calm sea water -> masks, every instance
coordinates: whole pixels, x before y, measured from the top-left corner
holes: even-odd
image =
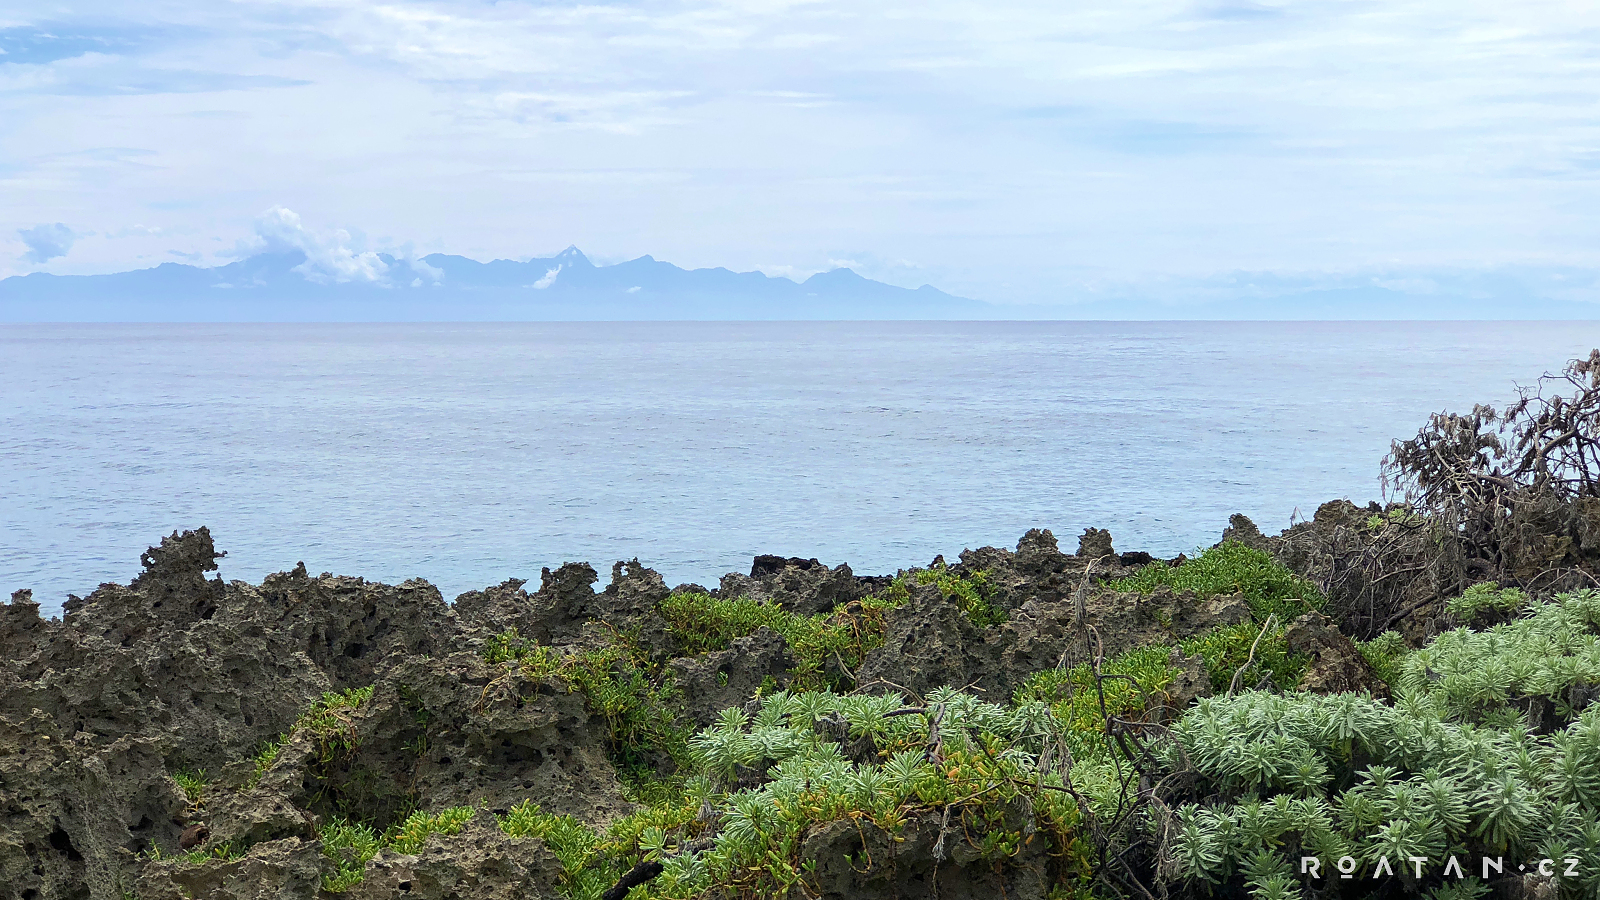
[[[1376,498],[1380,462],[1392,438],[1413,434],[1429,412],[1509,399],[1515,387],[1600,344],[1600,323],[766,323],[431,325],[0,325],[0,589],[33,588],[45,608],[137,572],[139,552],[171,530],[208,524],[223,550],[222,575],[253,580],[294,565],[387,581],[423,576],[453,595],[574,559],[607,565],[635,555],[674,582],[708,583],[764,552],[850,562],[858,573],[883,573],[984,544],[1011,545],[1030,526],[1052,527],[1070,552],[1085,526],[1109,527],[1120,549],[1172,554],[1214,542],[1233,511],[1276,531],[1331,497]]]

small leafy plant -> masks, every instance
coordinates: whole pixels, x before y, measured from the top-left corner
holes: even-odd
[[[370,700],[374,692],[373,685],[341,691],[324,693],[295,723],[292,730],[303,730],[311,735],[317,745],[319,761],[326,762],[349,755],[357,749],[357,739],[353,714],[362,704]]]
[[[357,743],[353,713],[364,703],[371,699],[375,688],[371,685],[339,692],[326,692],[306,710],[286,732],[266,742],[253,758],[253,772],[246,784],[247,789],[253,788],[273,765],[296,732],[308,732],[317,744],[317,762],[327,763],[355,752]]]
[[[564,652],[521,638],[513,628],[489,642],[483,656],[503,671],[485,691],[486,696],[499,681],[513,674],[534,678],[554,678],[583,694],[590,709],[604,718],[608,729],[607,750],[623,775],[636,783],[654,778],[655,769],[661,761],[680,761],[686,756],[688,729],[679,722],[672,705],[676,695],[668,670],[656,664],[626,635],[614,634],[610,642],[598,648]]]
[[[398,853],[413,854],[421,850],[428,837],[435,835],[453,835],[458,833],[476,812],[471,806],[448,808],[432,814],[421,811],[415,812],[385,835],[385,846]]]
[[[335,893],[348,891],[363,880],[366,863],[374,857],[383,846],[382,840],[369,826],[335,818],[323,826],[319,832],[323,855],[333,870],[323,875],[323,889]]]
[[[1068,747],[1076,759],[1107,759],[1111,751],[1105,731],[1105,715],[1133,722],[1169,700],[1167,690],[1177,673],[1170,661],[1170,650],[1164,646],[1132,650],[1106,661],[1101,668],[1102,678],[1097,679],[1090,664],[1082,664],[1070,669],[1048,669],[1031,676],[1014,694],[1014,703],[1047,702],[1060,724]]]
[[[253,756],[253,772],[246,785],[247,789],[255,786],[265,774],[276,762],[282,750],[287,745],[292,732],[287,732],[264,743],[261,749]]]
[[[936,586],[944,597],[954,601],[973,624],[981,628],[988,628],[1006,621],[1008,616],[1004,608],[995,604],[990,597],[991,592],[988,573],[979,569],[958,575],[941,563],[933,568],[915,571],[914,577],[918,584],[930,584]]]
[[[187,801],[187,807],[186,812],[191,815],[203,809],[206,801],[207,783],[204,770],[181,770],[173,776],[175,781],[184,793]]]
[[[1213,690],[1226,691],[1232,687],[1237,676],[1240,687],[1254,687],[1264,682],[1280,690],[1291,690],[1297,685],[1309,661],[1304,655],[1291,653],[1284,637],[1286,629],[1281,620],[1274,616],[1270,625],[1247,622],[1217,628],[1204,634],[1181,642],[1180,647],[1187,654],[1197,654],[1205,659]]]
[[[571,816],[561,816],[545,813],[531,799],[515,806],[498,820],[502,832],[514,838],[535,837],[542,839],[563,867],[564,872],[560,888],[565,895],[576,900],[587,900],[598,897],[615,882],[619,874],[618,867],[601,858],[601,839],[591,828]]]
[[[197,849],[173,855],[163,854],[158,847],[153,846],[144,854],[145,858],[157,861],[165,860],[176,861],[189,865],[202,865],[216,860],[233,861],[243,858],[245,851],[231,842],[226,842],[203,849]]]
[[[1358,649],[1379,679],[1386,684],[1394,684],[1399,677],[1406,655],[1411,651],[1397,632],[1389,631],[1381,634],[1370,641],[1357,643]]]
[[[1445,609],[1458,623],[1471,624],[1486,612],[1504,615],[1514,613],[1529,603],[1529,597],[1518,588],[1500,588],[1497,582],[1485,582],[1470,586],[1460,595],[1446,601]]]
[[[383,850],[406,854],[421,852],[429,837],[435,835],[450,836],[458,834],[476,812],[472,807],[452,807],[433,813],[418,811],[380,835],[365,823],[353,823],[341,818],[333,819],[322,826],[319,833],[328,870],[323,875],[323,889],[331,893],[343,893],[363,882],[366,864]]]

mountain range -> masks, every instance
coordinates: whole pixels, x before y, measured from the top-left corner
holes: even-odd
[[[171,322],[506,321],[1078,319],[1083,320],[1594,320],[1600,317],[1600,273],[1590,270],[1433,271],[1309,276],[1245,274],[1092,291],[1064,288],[1062,303],[1001,305],[955,296],[926,285],[913,290],[874,281],[842,267],[800,281],[712,267],[689,270],[646,256],[613,265],[596,266],[575,246],[547,259],[481,261],[443,253],[417,258],[316,247],[280,247],[211,269],[172,262],[147,269],[100,275],[31,274],[0,279],[0,322]]]
[[[995,318],[988,304],[953,296],[926,285],[914,290],[869,280],[844,267],[813,275],[802,282],[755,272],[738,273],[722,268],[688,270],[645,256],[615,265],[596,266],[574,246],[549,259],[479,261],[438,253],[414,260],[382,254],[312,262],[302,250],[267,252],[212,269],[170,262],[148,269],[101,275],[30,274],[0,280],[0,321],[422,321],[898,319]]]

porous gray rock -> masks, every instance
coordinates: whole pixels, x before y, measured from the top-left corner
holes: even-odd
[[[295,838],[258,843],[240,858],[193,863],[183,859],[143,860],[131,893],[141,900],[297,900],[313,900],[320,893],[322,874],[320,854],[315,846]]]
[[[920,695],[938,685],[971,685],[996,702],[1005,702],[1029,676],[1044,669],[1087,662],[1098,653],[1108,657],[1143,646],[1169,645],[1220,626],[1234,625],[1250,620],[1250,605],[1239,593],[1202,599],[1191,593],[1161,588],[1149,594],[1100,591],[1086,598],[1084,620],[1079,622],[1075,605],[1049,596],[1027,600],[1000,624],[986,629],[975,626],[956,604],[932,586],[913,586],[908,602],[888,614],[884,646],[870,653],[857,672],[858,683],[878,690],[903,689]]]
[[[0,606],[0,647],[12,664],[0,668],[0,884],[20,898],[117,900],[136,876],[143,896],[315,896],[318,878],[317,824],[330,815],[357,812],[382,825],[408,809],[484,802],[501,809],[533,796],[550,808],[600,825],[629,809],[605,751],[606,727],[568,685],[490,670],[480,656],[481,631],[463,627],[432,585],[416,580],[393,586],[328,575],[312,578],[302,565],[253,585],[209,578],[218,556],[207,530],[174,533],[144,555],[145,570],[128,586],[109,584],[67,603],[61,620],[44,620],[26,591]],[[324,693],[374,685],[374,697],[351,717],[359,752],[327,758],[304,731],[296,729],[258,779],[251,758],[269,740],[289,732],[298,717]],[[592,610],[639,619],[666,593],[658,575],[634,563],[619,566],[606,593],[589,592]],[[244,858],[192,867],[177,862],[145,867],[151,856],[224,847]],[[205,773],[206,797],[193,804],[174,779],[178,772]],[[567,570],[567,584],[551,586],[547,599],[593,575]]]
[[[849,566],[844,564],[830,568],[815,560],[769,556],[758,556],[754,562],[749,576],[730,572],[720,580],[717,596],[728,598],[742,597],[776,605],[791,612],[806,616],[830,612],[837,607],[868,595],[883,586],[883,579],[865,579],[855,576]]]
[[[456,653],[444,658],[409,658],[386,672],[370,700],[351,716],[355,750],[330,765],[305,765],[299,804],[319,812],[339,813],[350,819],[390,824],[409,809],[478,805],[503,812],[524,800],[535,799],[548,812],[573,815],[592,824],[603,824],[633,809],[621,796],[621,786],[605,754],[606,724],[564,680],[528,675],[515,666],[491,667],[474,653]]]
[[[868,821],[840,820],[823,825],[806,836],[801,847],[802,866],[806,871],[804,892],[790,894],[826,900],[883,900],[914,897],[938,897],[942,900],[991,900],[1000,896],[1013,900],[1045,900],[1053,883],[1047,840],[1028,841],[1016,855],[1006,858],[1003,866],[984,860],[979,849],[970,839],[958,814],[947,820],[935,813],[914,816],[893,836]]]
[[[454,610],[463,627],[475,631],[480,638],[516,629],[521,636],[547,645],[574,642],[597,624],[625,630],[652,620],[656,604],[670,593],[659,574],[635,560],[614,563],[610,582],[602,592],[593,589],[600,576],[590,564],[569,562],[553,570],[544,567],[541,572],[541,585],[536,593],[527,594],[520,579],[509,580],[498,586],[458,596]]]
[[[458,620],[464,628],[476,630],[487,636],[499,634],[513,628],[525,636],[533,637],[541,625],[532,604],[532,598],[523,587],[525,580],[513,578],[494,586],[461,594],[454,601],[453,608]]]
[[[1310,663],[1300,682],[1300,688],[1314,693],[1369,692],[1376,696],[1388,697],[1388,688],[1377,675],[1351,639],[1340,632],[1332,621],[1319,612],[1308,612],[1292,622],[1283,634],[1289,651],[1310,656]]]
[[[796,659],[784,638],[767,627],[761,627],[751,634],[733,641],[728,649],[672,660],[673,681],[681,698],[684,717],[697,728],[713,724],[722,710],[732,707],[741,707],[754,698],[758,689],[767,682],[780,689],[787,686],[789,674],[796,664]]]
[[[1077,556],[1086,560],[1109,559],[1116,557],[1111,534],[1107,530],[1090,527],[1086,529],[1079,539]]]
[[[1076,555],[1061,554],[1053,533],[1036,528],[1023,536],[1015,551],[992,547],[964,550],[957,564],[942,570],[952,576],[970,578],[982,573],[984,599],[1006,613],[1005,621],[981,628],[935,585],[909,579],[909,600],[888,613],[884,646],[871,652],[855,674],[858,684],[873,690],[906,690],[919,695],[940,685],[971,686],[997,702],[1005,702],[1028,677],[1043,669],[1086,662],[1099,652],[1108,657],[1139,646],[1167,645],[1222,625],[1231,625],[1250,620],[1249,602],[1237,594],[1202,599],[1164,587],[1147,594],[1115,592],[1100,586],[1103,579],[1126,577],[1136,571],[1111,550],[1109,533],[1089,528]]]
[[[1270,541],[1259,529],[1254,522],[1242,513],[1236,513],[1230,516],[1228,526],[1224,530],[1218,545],[1232,541],[1257,550],[1270,550]]]
[[[455,900],[460,897],[475,900],[556,900],[564,895],[557,888],[564,869],[540,839],[532,837],[512,838],[504,834],[489,817],[479,814],[458,835],[430,837],[417,854],[380,853],[367,864],[362,882],[345,895],[352,900],[389,900],[399,896],[414,900]]]

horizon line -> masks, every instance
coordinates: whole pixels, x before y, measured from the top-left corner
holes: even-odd
[[[1285,318],[1263,319],[1203,318],[1133,319],[1069,318],[937,319],[825,319],[807,318],[785,319],[567,319],[439,320],[420,319],[328,320],[200,320],[184,319],[162,320],[0,320],[0,327],[30,325],[74,326],[89,325],[260,325],[312,325],[335,326],[384,325],[603,325],[636,324],[662,325],[679,324],[999,324],[1007,323],[1048,324],[1344,324],[1364,323],[1441,325],[1448,324],[1600,323],[1598,315],[1592,319],[1548,318],[1421,318],[1417,319],[1361,318]]]

